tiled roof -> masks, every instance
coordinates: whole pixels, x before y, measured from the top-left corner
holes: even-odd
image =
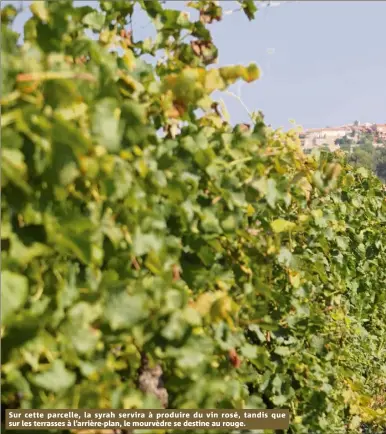
[[[304,129],[303,135],[304,134],[322,132],[346,131],[350,131],[354,130],[359,131],[367,131],[372,128],[373,124],[367,123],[369,124],[357,125],[358,126],[352,125],[346,125],[334,127],[316,128],[314,128]],[[386,132],[386,124],[375,124],[376,127],[378,131]]]
[[[343,126],[341,127],[332,127],[320,128],[316,128],[306,129],[305,132],[314,132],[331,131],[349,131],[350,129],[349,127]]]

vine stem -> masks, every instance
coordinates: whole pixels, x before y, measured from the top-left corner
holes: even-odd
[[[231,96],[237,99],[241,104],[248,114],[253,123],[255,123],[255,121],[251,112],[249,109],[239,96],[234,93],[230,91],[226,90],[227,91],[223,91],[230,96]]]

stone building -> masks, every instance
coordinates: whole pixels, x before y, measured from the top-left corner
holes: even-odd
[[[333,127],[320,128],[306,129],[299,135],[302,146],[304,150],[309,150],[323,146],[327,146],[332,152],[340,147],[334,143],[336,140],[345,136],[350,137],[354,143],[358,140],[361,134],[366,133],[373,134],[375,139],[374,146],[378,147],[383,145],[386,140],[386,124],[373,124],[369,123],[363,124],[356,123],[356,124]]]
[[[335,144],[336,139],[343,137],[351,132],[350,128],[346,126],[342,126],[340,127],[334,127],[320,128],[308,129],[303,132],[300,136],[303,148],[306,150],[327,145],[330,150],[334,150],[339,147]]]

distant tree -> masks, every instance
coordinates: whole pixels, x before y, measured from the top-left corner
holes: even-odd
[[[369,149],[356,148],[350,155],[349,153],[348,159],[349,163],[355,166],[356,167],[363,167],[370,170],[373,170],[373,153],[368,150]]]
[[[348,159],[349,163],[356,167],[363,167],[373,171],[382,180],[386,182],[386,146],[381,148],[376,149],[373,144],[374,142],[386,144],[380,140],[378,132],[373,129],[369,129],[369,131],[360,133],[357,141],[350,137],[351,135],[346,135],[335,140],[335,144],[339,146],[340,149],[348,153]],[[356,120],[353,125],[358,124]]]
[[[351,144],[353,144],[353,140],[346,135],[342,137],[335,140],[335,144],[341,148],[344,151],[348,152],[350,149]]]
[[[358,142],[357,142],[361,147],[363,149],[365,148],[369,150],[373,148],[374,139],[374,135],[368,132],[364,133],[362,133],[359,137]]]
[[[386,148],[380,148],[375,151],[373,169],[374,171],[377,175],[382,181],[386,182]]]

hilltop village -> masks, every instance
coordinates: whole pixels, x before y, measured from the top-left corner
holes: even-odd
[[[361,137],[365,136],[372,137],[373,142],[372,145],[376,148],[385,146],[386,142],[386,124],[376,124],[366,123],[362,124],[358,122],[353,122],[355,123],[336,127],[332,127],[305,129],[300,135],[301,144],[304,150],[310,150],[319,147],[327,147],[332,151],[340,147],[338,143],[348,142],[354,145],[358,143]]]

